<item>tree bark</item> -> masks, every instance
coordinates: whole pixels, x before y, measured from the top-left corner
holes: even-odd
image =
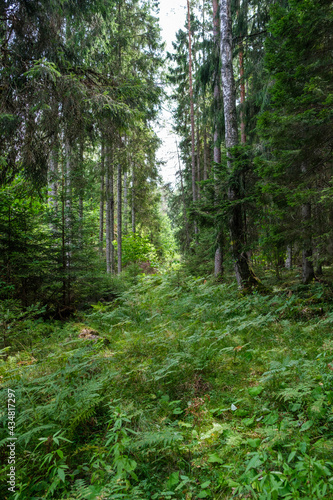
[[[79,248],[82,249],[83,247],[83,213],[84,209],[83,207],[84,185],[84,145],[82,140],[80,143],[80,168],[79,191],[79,229],[78,233],[79,239]]]
[[[197,163],[197,180],[199,183],[201,179],[200,170],[200,139],[199,120],[199,110],[198,110],[197,129],[197,151],[196,155]],[[199,201],[200,197],[200,186],[201,185],[197,184],[197,198]]]
[[[214,77],[214,111],[215,109],[214,118],[213,151],[213,159],[215,164],[221,164],[221,153],[220,140],[221,140],[219,128],[219,120],[221,104],[221,91],[219,71],[216,71]],[[218,0],[213,0],[213,30],[216,55],[219,55],[220,25],[218,7]],[[214,263],[214,276],[220,276],[223,274],[223,248],[220,247],[219,237],[216,249]],[[215,197],[217,198],[219,194],[217,187],[215,190]]]
[[[104,151],[106,166],[105,171],[106,169],[106,257],[107,273],[114,273],[114,248],[113,244],[114,238],[114,186],[113,159],[111,156],[110,146],[106,146]]]
[[[221,57],[222,67],[221,76],[224,108],[225,124],[225,140],[228,157],[228,171],[232,172],[232,155],[229,149],[238,145],[238,135],[236,109],[236,97],[232,58],[232,32],[230,0],[221,0],[220,9],[221,45]],[[232,202],[229,222],[229,226],[234,264],[235,273],[238,285],[243,288],[253,286],[258,283],[250,268],[247,256],[243,249],[245,237],[243,224],[242,211],[240,201],[240,173],[236,171],[232,176],[228,191],[228,200]]]
[[[117,184],[117,264],[118,274],[120,274],[122,270],[122,170],[120,161],[118,160]]]
[[[131,206],[132,228],[132,233],[134,233],[135,235],[136,229],[136,219],[135,200],[135,168],[133,164],[132,171],[132,187]]]
[[[105,186],[104,188],[105,176],[105,166],[104,149],[104,145],[102,142],[101,149],[101,165],[100,188],[100,201],[99,224],[99,249],[101,256],[103,253],[104,229],[104,208],[105,196],[104,192]]]
[[[245,145],[246,144],[245,121],[245,115],[244,111],[245,101],[245,93],[244,70],[244,54],[243,41],[241,41],[239,45],[239,55],[240,77],[240,101],[241,107],[240,111],[241,129],[241,144]]]
[[[301,211],[303,230],[302,253],[302,281],[304,285],[312,281],[315,277],[312,259],[313,253],[312,245],[311,228],[310,229],[311,221],[311,205],[310,201],[302,204]],[[304,162],[301,166],[301,171],[304,176],[308,175],[307,174],[307,168]]]
[[[127,180],[127,173],[125,170],[124,175],[124,209],[123,218],[124,234],[127,234],[128,230],[127,217],[128,195]]]
[[[191,128],[191,154],[192,176],[192,199],[194,204],[197,198],[196,193],[196,176],[195,153],[195,137],[194,114],[193,94],[192,77],[192,53],[191,30],[190,7],[190,2],[191,1],[187,0],[187,11],[188,29],[189,51],[189,82],[190,104]],[[194,225],[195,235],[198,231],[196,221],[195,220]]]
[[[287,246],[287,255],[285,263],[285,268],[290,269],[288,270],[292,269],[293,261],[292,249],[292,245],[291,244]]]
[[[176,147],[178,160],[179,170],[181,185],[182,200],[183,208],[183,214],[185,230],[186,244],[186,248],[189,249],[190,245],[189,225],[187,215],[186,208],[185,195],[184,188],[183,177],[178,147],[177,140],[176,143]]]
[[[310,202],[308,202],[303,204],[301,210],[303,226],[303,235],[302,264],[302,281],[304,285],[312,281],[315,277],[312,259],[313,252],[312,249],[312,239],[308,232],[308,226],[311,220],[311,206]]]
[[[57,195],[58,187],[57,183],[58,171],[58,151],[56,148],[51,151],[50,160],[49,174],[48,201],[48,206],[50,210],[51,220],[50,229],[55,237],[57,232],[56,219],[57,221],[58,205]]]

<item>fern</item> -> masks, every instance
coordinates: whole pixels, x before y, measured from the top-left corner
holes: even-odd
[[[183,437],[181,433],[176,431],[172,431],[168,429],[159,431],[143,433],[142,437],[132,445],[133,449],[167,447],[166,446],[175,444],[183,440]]]

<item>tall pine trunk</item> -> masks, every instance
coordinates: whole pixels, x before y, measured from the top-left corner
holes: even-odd
[[[221,74],[225,122],[225,142],[228,153],[228,171],[232,172],[232,155],[229,149],[238,145],[238,135],[236,109],[236,97],[232,58],[232,29],[230,0],[221,0],[220,7],[221,49],[221,59],[222,67]],[[243,288],[255,285],[257,281],[250,268],[247,256],[243,249],[245,238],[241,206],[240,187],[241,177],[238,171],[233,173],[228,190],[228,200],[232,202],[230,210],[229,225],[230,234],[235,273],[238,285]]]
[[[105,147],[106,177],[106,255],[107,273],[114,273],[114,249],[113,245],[114,237],[114,180],[113,163],[113,159],[111,156],[111,149],[109,146]]]
[[[133,164],[132,169],[132,189],[131,204],[131,208],[132,228],[132,233],[134,233],[135,235],[136,229],[136,216],[135,197],[135,168]]]
[[[188,30],[189,52],[189,82],[190,104],[191,132],[191,154],[192,176],[192,199],[194,204],[197,198],[196,193],[196,176],[195,153],[195,135],[194,112],[193,94],[192,75],[192,51],[191,30],[190,7],[190,2],[191,1],[187,0],[187,10]],[[194,225],[195,235],[198,231],[197,224],[195,220]]]
[[[123,188],[124,186],[123,192],[124,190],[124,203],[123,218],[124,234],[127,234],[128,230],[127,217],[128,195],[127,178],[127,173],[125,170],[124,175],[124,182],[123,180],[124,185]]]
[[[104,230],[104,208],[105,196],[104,192],[105,168],[104,149],[104,145],[102,142],[101,149],[101,164],[100,187],[100,200],[99,223],[99,247],[100,253],[102,256],[103,252]]]
[[[188,250],[190,246],[189,226],[186,209],[185,194],[184,187],[183,176],[180,159],[177,141],[176,140],[176,145],[177,155],[178,159],[179,171],[181,186],[182,201],[183,209],[183,215],[185,231],[186,243],[186,249]]]
[[[117,259],[118,263],[117,266],[118,270],[118,274],[120,274],[122,270],[122,170],[121,166],[120,159],[118,159],[117,180]]]
[[[214,76],[214,122],[213,145],[213,159],[215,164],[221,164],[221,151],[220,142],[221,140],[219,126],[219,122],[221,103],[221,94],[220,75],[218,70],[216,70]],[[223,273],[223,248],[222,244],[223,240],[223,231],[220,227],[217,239],[217,247],[215,252],[214,265],[214,273],[215,277],[220,277]],[[218,0],[213,0],[213,25],[214,43],[217,57],[219,54],[220,26],[218,8]],[[216,189],[215,195],[218,199],[218,189]]]
[[[315,276],[312,258],[313,256],[312,240],[311,233],[311,205],[310,201],[303,203],[301,209],[301,213],[303,229],[302,252],[302,282],[306,284],[312,281],[315,277]],[[307,166],[303,163],[301,166],[302,175],[307,176]]]
[[[48,205],[50,210],[51,216],[51,222],[50,226],[53,234],[55,236],[57,232],[56,222],[57,218],[58,206],[57,194],[58,188],[57,184],[58,176],[58,151],[57,147],[54,147],[51,152],[50,159],[49,175],[48,184],[49,185],[48,190]]]

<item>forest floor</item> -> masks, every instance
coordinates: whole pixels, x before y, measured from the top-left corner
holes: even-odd
[[[66,322],[33,320],[17,322],[12,330],[13,349],[1,360],[2,408],[6,408],[7,388],[15,391],[16,481],[16,496],[8,491],[6,466],[2,471],[1,499],[145,499],[149,500],[258,498],[263,499],[303,499],[333,498],[333,384],[332,284],[316,282],[308,286],[301,286],[295,272],[284,272],[283,281],[266,274],[266,293],[241,294],[233,282],[220,284],[211,279],[188,277],[181,271],[173,271],[166,274],[140,277],[138,282],[113,302],[93,305],[92,312]],[[7,463],[7,451],[4,438],[0,443],[1,458]],[[2,429],[7,428],[7,414],[2,413]]]

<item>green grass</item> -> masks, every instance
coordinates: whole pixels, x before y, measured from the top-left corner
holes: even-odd
[[[8,493],[5,480],[8,469],[2,471],[2,498],[27,499],[51,498],[66,499],[223,499],[240,498],[277,499],[306,499],[333,498],[333,412],[333,339],[332,288],[330,284],[314,283],[307,287],[299,286],[293,272],[280,282],[270,275],[264,281],[269,291],[242,296],[233,283],[217,284],[211,279],[187,277],[180,271],[145,278],[112,303],[94,305],[91,312],[77,322],[38,324],[20,322],[13,333],[17,347],[0,365],[3,387],[1,407],[5,408],[8,386],[16,393],[17,496]],[[111,344],[79,339],[78,334],[85,325],[97,331]],[[7,419],[2,414],[3,438],[6,438]],[[7,451],[3,439],[0,451],[5,461]],[[28,343],[29,332],[34,332],[34,343]]]

